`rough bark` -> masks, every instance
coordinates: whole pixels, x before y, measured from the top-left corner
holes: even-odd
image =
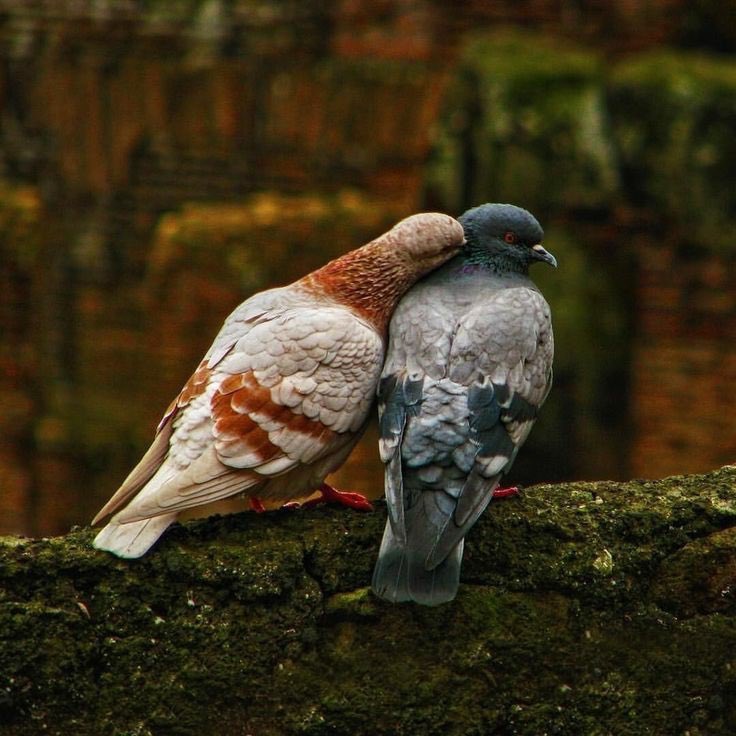
[[[0,552],[0,733],[15,736],[35,734],[257,734],[444,734],[733,734],[736,728],[736,466],[708,474],[649,481],[580,483],[528,488],[520,498],[494,503],[469,536],[460,594],[453,603],[434,609],[378,602],[367,589],[386,509],[365,516],[336,509],[234,515],[193,522],[171,530],[151,554],[139,561],[122,561],[90,548],[91,530],[77,530],[62,538],[36,540],[2,537]]]

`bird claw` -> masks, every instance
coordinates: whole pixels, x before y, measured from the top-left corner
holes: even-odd
[[[322,503],[334,503],[348,507],[358,511],[373,511],[373,505],[360,493],[339,491],[330,485],[323,483],[318,490],[321,494],[319,498],[310,499],[303,503],[301,507],[310,508]]]
[[[257,513],[263,513],[267,510],[260,498],[253,496],[249,498],[250,502],[251,509]]]
[[[493,493],[493,499],[503,499],[515,496],[520,495],[520,489],[516,485],[511,487],[503,488],[496,488]]]

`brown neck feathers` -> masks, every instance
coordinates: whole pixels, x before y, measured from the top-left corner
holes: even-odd
[[[399,300],[419,275],[412,271],[393,249],[384,242],[374,242],[330,262],[320,269],[303,278],[301,282],[306,288],[324,294],[349,307],[372,323],[381,334],[385,333],[391,315]]]

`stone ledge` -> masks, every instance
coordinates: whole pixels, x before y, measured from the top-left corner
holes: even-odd
[[[91,549],[91,530],[43,540],[0,538],[0,733],[15,736],[35,734],[436,734],[517,733],[650,734],[654,733],[731,734],[736,727],[736,590],[736,467],[707,474],[650,481],[579,483],[528,488],[519,499],[494,503],[469,536],[461,591],[455,602],[435,609],[380,603],[367,589],[386,510],[362,516],[335,509],[217,517],[173,528],[151,554],[139,561],[125,562]]]

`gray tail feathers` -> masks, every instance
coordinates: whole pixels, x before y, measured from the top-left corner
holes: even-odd
[[[372,588],[375,594],[381,598],[394,603],[412,601],[423,605],[434,606],[454,600],[458,590],[464,543],[463,538],[446,558],[430,571],[425,565],[428,551],[427,542],[417,544],[409,528],[406,545],[402,544],[393,533],[390,521],[387,520],[377,562],[373,573]]]

